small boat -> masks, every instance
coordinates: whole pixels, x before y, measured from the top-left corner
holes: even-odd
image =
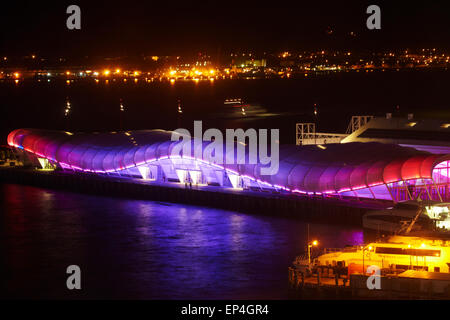
[[[240,109],[239,113],[243,116],[245,116],[247,115],[246,111],[250,106],[249,104],[245,104],[242,98],[234,98],[232,99],[227,99],[224,101],[224,105],[231,105],[231,107]]]
[[[239,106],[243,104],[243,100],[240,98],[234,98],[230,99],[225,99],[224,104],[227,105]]]

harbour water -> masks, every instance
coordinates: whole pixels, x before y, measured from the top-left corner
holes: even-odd
[[[52,298],[221,299],[282,299],[288,297],[287,269],[296,255],[304,251],[307,242],[306,223],[296,220],[248,214],[177,204],[88,195],[12,184],[2,184],[0,188],[0,248],[4,253],[0,262],[0,296],[10,298]],[[378,115],[395,111],[398,104],[401,112],[443,119],[449,119],[447,85],[450,75],[446,70],[340,73],[296,79],[248,80],[229,80],[209,82],[155,82],[99,83],[83,81],[67,84],[63,81],[39,82],[30,79],[17,83],[0,81],[0,134],[3,144],[10,130],[26,127],[86,131],[120,130],[119,100],[123,99],[125,109],[123,129],[138,129],[190,127],[194,120],[203,120],[204,127],[229,128],[280,128],[281,143],[294,143],[296,122],[318,121],[318,130],[344,132],[351,115],[373,114]],[[310,238],[318,238],[321,247],[338,247],[363,243],[363,230],[327,224],[310,224]],[[66,267],[73,264],[80,266],[82,273],[82,291],[73,292],[66,289]],[[245,116],[222,103],[227,98],[241,98],[251,105]],[[66,97],[71,100],[72,112],[68,120],[63,119]],[[178,116],[177,99],[182,99],[183,115]],[[320,106],[317,118],[312,115],[314,102]]]
[[[97,84],[93,79],[76,81],[67,85],[63,79],[48,82],[29,79],[17,83],[0,80],[0,143],[5,143],[8,132],[18,128],[66,129],[74,131],[115,131],[120,129],[121,117],[123,115],[123,128],[132,130],[157,128],[171,130],[180,127],[192,130],[193,120],[202,120],[205,128],[276,128],[280,129],[281,143],[295,143],[295,122],[317,122],[317,129],[323,132],[345,132],[351,116],[368,114],[382,116],[389,111],[395,114],[397,104],[402,114],[413,113],[417,115],[449,120],[447,83],[450,79],[450,72],[446,70],[402,70],[398,71],[351,72],[311,75],[303,78],[281,79],[232,80],[200,81],[178,81],[173,84],[158,81],[148,82],[144,80],[123,82],[103,79]],[[244,117],[240,109],[224,105],[224,99],[241,98],[250,105]],[[68,120],[63,117],[67,97],[72,106]],[[180,116],[176,105],[180,98],[183,112]],[[126,112],[121,114],[119,104],[121,98]],[[318,106],[318,116],[312,115],[315,102]]]
[[[69,299],[75,298],[120,299],[280,299],[288,298],[287,268],[298,254],[305,250],[307,239],[307,224],[298,220],[252,215],[214,209],[168,203],[95,196],[10,184],[0,185],[0,210],[2,217],[0,236],[4,253],[1,265],[4,280],[1,295],[8,298],[46,298]],[[310,224],[310,237],[318,238],[322,247],[338,247],[363,243],[363,234],[360,229],[314,224]],[[73,264],[80,266],[82,273],[82,291],[73,292],[66,289],[66,267]]]

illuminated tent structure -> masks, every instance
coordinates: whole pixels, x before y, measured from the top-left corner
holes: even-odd
[[[70,170],[164,182],[174,182],[215,185],[224,187],[279,191],[303,194],[313,196],[329,196],[382,199],[398,201],[418,198],[444,201],[449,199],[449,173],[450,155],[440,155],[392,144],[386,144],[374,142],[300,146],[290,145],[281,145],[279,149],[279,171],[273,175],[260,175],[261,164],[217,164],[208,157],[195,157],[195,148],[188,154],[171,155],[173,150],[181,141],[171,141],[171,131],[157,130],[145,130],[121,132],[95,133],[74,133],[59,131],[32,129],[17,129],[8,135],[8,145],[22,149],[29,155],[37,157],[41,162],[46,161],[65,170]],[[205,141],[198,145],[204,150],[211,142]],[[246,147],[245,156],[247,160],[250,152]],[[236,160],[236,149],[233,154]]]

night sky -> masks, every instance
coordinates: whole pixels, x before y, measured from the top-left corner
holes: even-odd
[[[211,53],[249,50],[260,51],[277,51],[289,49],[344,49],[378,50],[396,48],[449,47],[450,26],[449,19],[450,14],[445,5],[437,3],[405,1],[307,1],[205,1],[136,1],[129,0],[120,2],[108,1],[58,1],[53,3],[40,1],[20,1],[10,4],[3,2],[0,15],[0,55],[25,55],[33,53],[43,56],[83,56],[87,55],[116,56],[148,54],[171,55],[195,54],[202,51]],[[368,30],[366,26],[366,9],[369,4],[379,4],[382,14],[382,30]],[[81,7],[82,30],[71,30],[66,29],[66,7],[74,3]],[[327,32],[330,28],[334,31],[330,36]],[[350,36],[350,32],[356,33],[356,37]]]

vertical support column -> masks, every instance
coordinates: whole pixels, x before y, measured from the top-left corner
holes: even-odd
[[[433,184],[436,190],[440,200],[440,202],[443,202],[443,200],[440,193],[438,188],[433,177],[432,178]]]
[[[407,198],[408,196],[410,200],[414,200],[410,192],[407,184],[405,180],[402,180],[403,184],[404,184],[407,195]]]
[[[425,189],[429,198],[429,200],[432,200],[432,197],[428,189],[428,185],[426,183],[425,185]]]
[[[385,185],[388,191],[391,196],[392,201],[395,203],[397,203],[397,202],[393,194],[392,193],[392,192],[388,186],[388,185],[387,183],[383,184]]]
[[[375,194],[369,185],[368,184],[368,189],[369,189],[372,195],[374,200],[376,200],[376,198]]]

